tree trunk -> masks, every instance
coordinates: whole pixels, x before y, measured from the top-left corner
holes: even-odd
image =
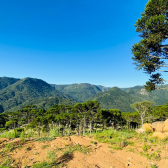
[[[91,135],[92,126],[92,122],[90,120],[90,133]]]
[[[83,124],[83,137],[85,133],[86,123],[86,119],[84,115]]]
[[[38,136],[40,139],[40,127],[38,127]]]
[[[143,127],[143,118],[141,116],[141,122],[142,126],[140,127]]]

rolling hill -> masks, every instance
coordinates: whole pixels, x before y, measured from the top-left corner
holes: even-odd
[[[154,101],[156,105],[162,105],[168,103],[168,85],[159,86],[158,89],[150,93],[145,90],[143,86],[138,86],[127,88],[120,88],[114,87],[112,88],[99,85],[94,85],[86,83],[76,84],[63,85],[49,84],[41,79],[31,78],[18,79],[14,78],[2,77],[0,79],[0,113],[7,111],[14,111],[27,105],[35,104],[38,108],[42,108],[46,109],[50,107],[55,104],[74,104],[77,102],[84,102],[87,100],[98,100],[102,108],[107,109],[119,109],[124,112],[125,111],[129,111],[131,112],[135,110],[130,107],[130,104],[133,104],[134,102],[147,101]]]
[[[0,90],[1,90],[9,86],[10,85],[11,85],[20,80],[20,79],[13,78],[5,77],[0,77]]]
[[[63,85],[54,85],[55,89],[56,89],[68,95],[73,98],[74,101],[79,102],[84,102],[90,97],[93,95],[98,94],[96,93],[101,93],[102,91],[98,86],[86,83],[81,83],[83,84],[79,84]]]
[[[94,95],[89,98],[89,100],[98,100],[102,109],[118,109],[122,111],[123,112],[131,112],[135,111],[130,107],[130,104],[132,104],[137,101],[142,101],[142,99],[134,96],[116,87],[114,87],[109,90],[105,92]]]
[[[0,105],[4,108],[1,111],[15,110],[22,107],[22,106],[30,104],[30,102],[40,99],[48,97],[55,97],[70,98],[70,96],[64,94],[55,89],[49,84],[44,81],[39,79],[29,78],[26,78],[19,80],[13,84],[12,84],[5,88],[1,90],[0,91]]]

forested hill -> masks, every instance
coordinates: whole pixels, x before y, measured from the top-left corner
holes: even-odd
[[[90,97],[93,95],[98,94],[96,93],[101,93],[102,91],[102,89],[107,88],[102,86],[102,88],[98,87],[98,86],[86,83],[81,83],[83,84],[79,84],[63,85],[54,85],[55,88],[60,91],[68,95],[74,99],[75,101],[80,102],[84,102]]]
[[[21,79],[12,78],[6,77],[0,77],[0,90],[5,88],[12,84],[13,84]]]
[[[155,105],[162,105],[167,103],[168,101],[168,85],[163,85],[161,86],[157,86],[157,89],[155,91],[149,92],[145,90],[143,86],[136,86],[131,88],[127,88],[123,89],[123,90],[131,95],[138,97],[139,97],[144,100],[154,101],[155,103]]]
[[[116,108],[122,110],[120,111],[126,112],[130,111],[131,112],[135,110],[130,107],[130,104],[137,102],[146,101],[152,101],[156,104],[154,105],[163,105],[167,103],[168,101],[168,85],[162,85],[164,86],[160,86],[154,91],[150,92],[150,93],[145,90],[143,86],[137,86],[130,88],[124,88],[120,89],[116,87],[114,87],[107,91],[106,92],[97,94],[90,97],[89,100],[98,100],[101,106],[101,108],[112,109]]]
[[[102,109],[119,109],[123,112],[130,112],[135,111],[130,107],[130,103],[131,104],[137,101],[141,101],[143,99],[134,96],[116,87],[114,87],[109,90],[105,92],[97,94],[98,95],[94,95],[88,99],[91,100],[98,100]]]
[[[70,96],[64,94],[55,89],[49,84],[43,81],[43,80],[31,78],[26,78],[19,80],[13,84],[12,84],[5,88],[1,90],[0,91],[0,103],[1,107],[0,108],[1,112],[11,110],[15,110],[21,108],[25,105],[29,105],[30,103],[30,102],[47,97],[55,97],[70,98]],[[2,108],[3,106],[3,110]]]
[[[14,111],[18,109],[22,108],[27,105],[35,105],[39,108],[43,108],[46,109],[50,108],[53,104],[63,104],[67,105],[70,104],[74,104],[77,102],[84,102],[87,100],[98,100],[102,108],[107,109],[119,109],[124,112],[135,111],[129,105],[135,102],[146,101],[154,101],[156,105],[165,105],[168,101],[168,85],[159,86],[158,89],[150,93],[145,90],[143,86],[137,86],[130,88],[119,88],[115,87],[110,89],[110,87],[106,87],[99,85],[94,85],[86,83],[76,84],[63,85],[49,84],[41,79],[29,78],[19,79],[4,77],[0,77],[0,113],[4,111]]]

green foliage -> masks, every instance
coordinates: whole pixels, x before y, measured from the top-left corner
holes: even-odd
[[[25,140],[25,134],[23,130],[20,135],[21,140],[24,144]]]
[[[123,112],[129,112],[127,111],[133,112],[133,110],[130,106],[130,104],[131,104],[139,100],[140,100],[137,96],[136,98],[132,96],[128,93],[127,93],[116,87],[114,87],[109,90],[105,92],[97,94],[89,98],[91,100],[98,100],[98,102],[99,102],[102,109],[118,109],[122,111]]]
[[[12,166],[9,166],[15,161],[9,157],[6,157],[4,161],[0,166],[0,168],[12,168]]]
[[[46,157],[47,159],[51,160],[52,163],[56,161],[57,159],[57,155],[55,150],[50,150],[50,148],[47,152]]]
[[[161,86],[155,91],[150,93],[143,91],[144,87],[138,86],[131,88],[126,88],[120,89],[116,87],[110,89],[102,86],[98,86],[89,84],[84,84],[60,85],[53,85],[53,87],[42,80],[30,78],[24,78],[26,79],[17,80],[13,83],[9,84],[8,87],[5,87],[0,90],[0,113],[4,111],[14,111],[18,110],[19,113],[27,112],[41,108],[42,109],[48,110],[51,106],[60,104],[69,105],[75,105],[75,100],[78,102],[83,102],[87,100],[87,99],[92,100],[98,100],[102,109],[118,109],[123,112],[134,112],[130,105],[136,102],[147,101],[153,101],[156,105],[160,105],[164,104],[168,102],[168,85]],[[4,127],[4,125],[7,121],[5,115],[0,115],[0,127]],[[24,118],[16,124],[27,124],[29,118]],[[15,114],[17,119],[20,116]],[[33,103],[36,107],[31,106]],[[20,112],[19,109],[23,108]],[[60,91],[64,93],[60,93]]]
[[[69,98],[70,97],[60,92],[55,89],[49,84],[43,81],[43,80],[32,78],[25,78],[20,80],[19,80],[16,82],[1,90],[0,91],[0,103],[3,107],[5,112],[6,111],[10,111],[8,110],[14,111],[24,107],[24,106],[29,105],[37,101],[37,104],[39,106],[45,107],[45,102],[47,103],[46,108],[53,102],[54,104],[64,102],[66,102],[65,98]],[[38,101],[36,100],[38,99],[42,99],[45,97],[60,97],[64,99],[60,100],[57,98],[52,100],[48,99],[44,99],[42,104],[39,103],[43,101],[42,100]],[[67,102],[71,102],[69,99]]]
[[[104,130],[101,132],[93,133],[94,138],[100,142],[112,144],[110,145],[113,145],[113,147],[117,147],[122,148],[128,145],[129,144],[128,140],[134,136],[135,136],[135,132],[130,132],[125,130],[121,131],[117,131],[109,128],[108,130]]]
[[[69,153],[73,153],[74,151],[78,151],[84,154],[89,154],[90,151],[91,153],[91,149],[87,146],[77,144],[74,144],[70,145],[66,147],[65,148],[65,154]]]
[[[51,164],[47,162],[43,162],[39,163],[33,164],[32,168],[51,168]]]
[[[14,130],[9,130],[11,131],[6,131],[0,134],[0,138],[7,138],[11,139],[18,138],[19,137],[19,133],[18,132]]]
[[[146,144],[144,144],[143,149],[144,153],[145,152],[149,151],[147,150],[150,149],[150,146]]]
[[[9,143],[8,144],[7,143],[5,147],[9,153],[10,152],[14,149],[14,147],[13,143]]]
[[[141,18],[137,20],[135,25],[136,29],[136,31],[141,35],[138,35],[142,38],[140,42],[135,44],[132,47],[132,51],[134,56],[133,59],[134,60],[138,70],[142,69],[148,74],[150,74],[150,78],[148,83],[147,81],[146,84],[145,88],[149,91],[155,90],[155,85],[158,84],[163,84],[163,78],[162,78],[160,73],[157,72],[163,67],[167,67],[164,60],[167,59],[168,54],[167,49],[167,44],[165,44],[166,39],[167,41],[168,35],[167,37],[168,31],[168,24],[167,13],[168,5],[167,0],[149,0],[145,7],[145,9],[144,13],[141,13]],[[161,70],[161,71],[166,72],[168,71]]]
[[[161,157],[160,159],[160,154],[159,154],[155,152],[151,154],[150,152],[150,154],[146,153],[141,153],[141,155],[146,157],[147,159],[156,161],[160,161]]]
[[[47,137],[43,137],[41,138],[35,139],[35,141],[41,142],[52,141],[56,138]]]
[[[77,102],[84,102],[90,97],[93,95],[98,94],[96,93],[101,93],[102,91],[98,86],[85,83],[81,83],[83,84],[77,84],[67,85],[63,85],[61,88],[61,85],[55,85],[55,88],[66,94],[67,94],[71,97]]]
[[[11,85],[20,80],[20,79],[13,78],[5,77],[0,77],[0,90],[1,90],[9,86],[10,85]]]

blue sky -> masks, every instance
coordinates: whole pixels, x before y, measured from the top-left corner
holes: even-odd
[[[144,7],[148,0],[132,0],[128,1],[122,0],[118,1],[108,0],[44,0],[39,1],[35,0],[1,0],[0,11],[0,58],[1,62],[0,71],[0,76],[3,76],[19,78],[30,77],[42,79],[49,83],[58,84],[87,83],[96,84],[113,87],[113,86],[124,87],[128,87],[145,84],[149,77],[142,71],[135,70],[135,65],[133,65],[131,50],[132,45],[140,40],[134,26],[137,19],[141,17],[140,13],[144,11]]]

